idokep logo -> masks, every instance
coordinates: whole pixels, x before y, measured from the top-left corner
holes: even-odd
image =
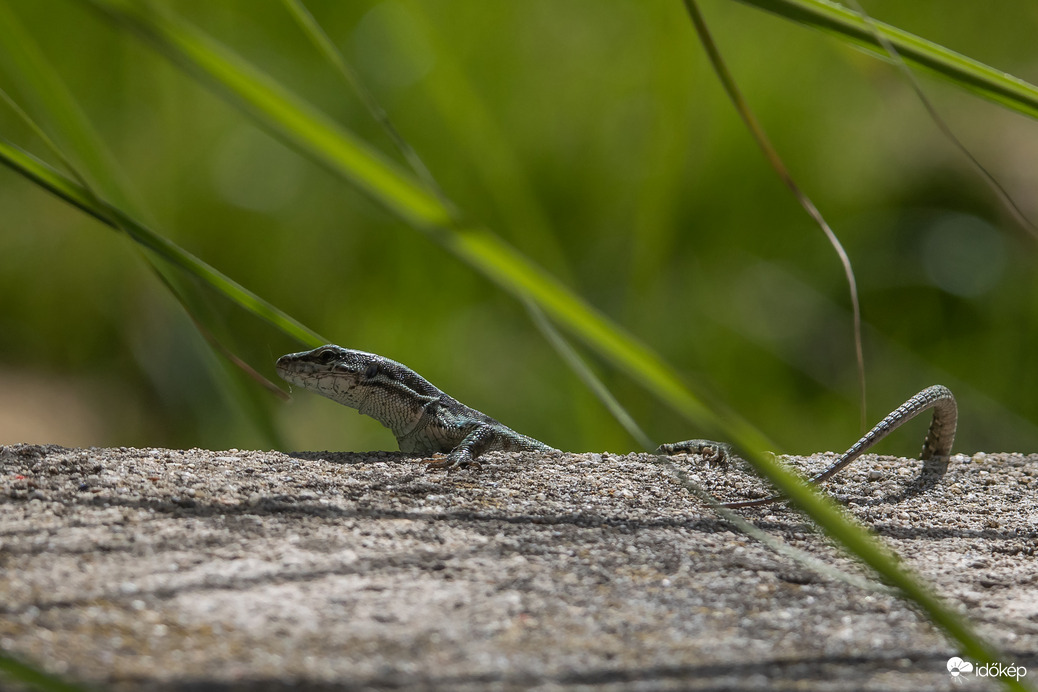
[[[1027,670],[1024,666],[1010,665],[1004,665],[1000,663],[980,664],[976,665],[959,657],[953,657],[948,659],[946,666],[949,673],[956,682],[964,682],[967,675],[971,673],[977,677],[984,678],[1013,678],[1018,681],[1027,674]]]

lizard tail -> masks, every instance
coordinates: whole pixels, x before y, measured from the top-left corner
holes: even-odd
[[[957,403],[951,391],[942,385],[933,385],[921,391],[889,414],[827,468],[810,479],[810,484],[818,484],[834,475],[900,426],[929,409],[934,409],[933,418],[924,443],[921,455],[924,465],[920,478],[926,480],[929,486],[937,482],[945,473],[955,436],[957,423]],[[761,506],[783,499],[781,495],[729,503],[722,505],[729,508],[739,508]]]

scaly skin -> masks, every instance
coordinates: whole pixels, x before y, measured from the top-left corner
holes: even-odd
[[[403,364],[378,355],[327,344],[311,351],[284,355],[275,364],[279,376],[290,383],[331,399],[374,418],[394,433],[401,451],[430,455],[444,452],[446,459],[431,463],[435,467],[457,467],[475,463],[479,456],[488,451],[559,451],[552,447],[515,431],[479,411],[465,405],[445,393]],[[922,391],[890,414],[831,465],[809,481],[816,484],[830,477],[864,453],[893,430],[928,409],[935,408],[934,417],[923,448],[924,474],[943,474],[955,435],[957,412],[954,396],[946,387],[935,385]],[[700,454],[712,461],[724,463],[731,454],[731,447],[724,443],[698,439],[659,446],[655,453],[665,455],[684,453]],[[728,503],[726,507],[758,506],[782,499],[779,495],[756,500]]]

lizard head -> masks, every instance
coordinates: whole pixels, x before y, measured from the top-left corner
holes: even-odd
[[[285,381],[326,397],[371,416],[398,434],[411,430],[421,417],[430,402],[438,400],[443,393],[422,377],[402,364],[379,355],[332,345],[327,345],[308,351],[284,355],[276,361],[277,374]]]

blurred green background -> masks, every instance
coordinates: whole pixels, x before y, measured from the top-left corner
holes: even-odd
[[[765,161],[716,81],[680,2],[611,0],[309,2],[308,7],[460,210],[486,225],[660,353],[683,374],[756,423],[785,451],[843,450],[861,433],[847,288],[835,254]],[[278,142],[133,35],[75,0],[0,0],[28,30],[111,150],[151,226],[335,342],[401,360],[457,398],[532,436],[564,449],[631,451],[637,447],[561,362],[515,300],[350,187]],[[960,399],[959,451],[1034,451],[1038,441],[1036,239],[1014,226],[974,170],[942,135],[897,69],[840,41],[739,3],[714,0],[702,8],[736,80],[792,172],[841,237],[855,267],[863,306],[870,424],[927,384],[945,383]],[[287,404],[223,366],[129,240],[3,168],[0,176],[0,442],[228,448],[396,449],[391,434],[372,421],[303,391]],[[386,135],[276,0],[166,3],[391,157],[402,159]],[[872,15],[1033,83],[1038,81],[1038,4],[1006,1],[995,13],[972,0],[867,3]],[[947,122],[1033,219],[1038,218],[1038,123],[924,75],[923,86]],[[237,352],[272,379],[275,358],[301,345],[212,295],[209,302]],[[702,436],[631,381],[590,359],[628,411],[660,442]],[[9,110],[0,106],[0,136],[57,165],[43,143]],[[233,393],[237,387],[271,413],[283,439],[266,437]],[[0,86],[36,117],[14,64],[0,56]],[[916,455],[926,424],[919,423],[882,446],[889,453]]]

